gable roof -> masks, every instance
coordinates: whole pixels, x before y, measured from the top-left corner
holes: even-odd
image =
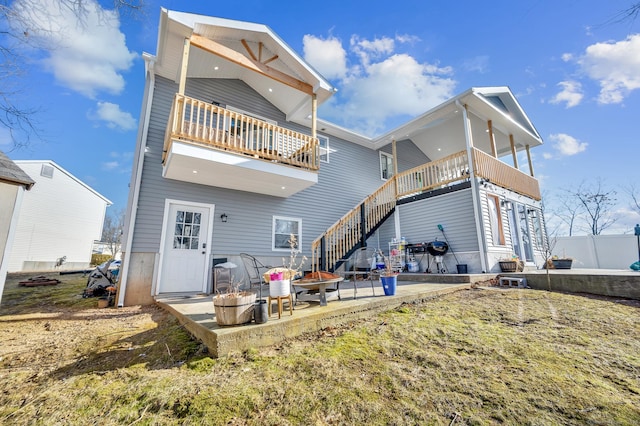
[[[24,186],[28,191],[36,182],[30,178],[25,172],[1,151],[0,152],[0,181],[18,184]]]
[[[90,192],[94,194],[105,202],[108,206],[113,204],[111,201],[102,195],[85,183],[63,168],[52,160],[16,160],[16,165],[25,164],[33,164],[40,165],[44,164],[49,165],[57,169],[62,173],[66,175],[78,184],[86,189]]]
[[[302,120],[311,113],[311,93],[316,94],[318,105],[327,100],[337,90],[266,25],[162,9],[159,27],[159,36],[154,70],[159,75],[178,82],[182,66],[184,39],[191,39],[187,76],[191,78],[234,78],[242,80],[262,96],[286,114],[288,120],[295,121]]]

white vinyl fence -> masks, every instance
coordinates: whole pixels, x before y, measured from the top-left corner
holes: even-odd
[[[558,237],[551,241],[552,249],[552,254],[561,257],[570,257],[574,259],[572,267],[575,268],[598,269],[621,269],[628,270],[631,264],[639,260],[638,241],[635,235],[623,234],[625,235],[595,235],[564,237]]]

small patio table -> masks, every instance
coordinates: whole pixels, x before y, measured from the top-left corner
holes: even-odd
[[[327,286],[333,284],[343,281],[345,277],[338,277],[330,279],[323,280],[313,279],[300,279],[292,282],[292,285],[309,289],[318,289],[320,298],[320,306],[327,306],[326,291]]]

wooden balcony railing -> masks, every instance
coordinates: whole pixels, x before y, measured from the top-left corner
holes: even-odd
[[[459,181],[469,178],[469,165],[466,151],[462,151],[440,159],[397,174],[396,178],[398,187],[398,196],[399,198],[409,195],[435,189]]]
[[[519,170],[514,168],[484,152],[474,148],[472,151],[474,162],[474,169],[476,177],[488,179],[492,183],[520,194],[537,200],[541,200],[541,195],[538,181],[533,177]]]
[[[314,171],[319,170],[319,143],[317,138],[297,132],[196,99],[176,94],[168,121],[164,145],[163,162],[174,140],[185,141],[213,148],[250,156],[264,160],[273,161]]]

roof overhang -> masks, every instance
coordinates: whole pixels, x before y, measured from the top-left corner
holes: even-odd
[[[187,77],[196,78],[240,79],[286,114],[288,120],[301,121],[310,114],[312,98],[311,94],[315,94],[319,105],[327,100],[336,90],[327,81],[271,30],[268,26],[252,23],[162,9],[161,14],[155,68],[157,74],[178,82],[182,66],[183,48],[186,39],[190,40],[192,45],[189,51]]]
[[[462,108],[466,107],[469,114],[484,122],[491,121],[494,132],[499,133],[506,136],[499,139],[498,154],[504,153],[510,150],[508,143],[509,135],[513,136],[517,150],[538,146],[544,142],[520,106],[508,87],[483,87],[481,88],[472,88],[452,98],[404,124],[372,140],[373,148],[378,149],[394,141],[411,140],[432,160],[457,152],[465,148],[465,141],[463,137],[457,138],[455,143],[450,143],[446,146],[437,145],[439,141],[433,139],[431,130],[439,126],[449,126],[450,131],[456,130],[458,134],[463,134]]]

